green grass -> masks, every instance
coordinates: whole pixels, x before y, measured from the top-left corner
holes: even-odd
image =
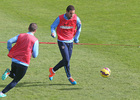
[[[71,73],[73,77],[77,82],[77,85],[71,85],[67,79],[65,73],[64,68],[59,69],[55,76],[53,81],[49,81],[48,77],[49,71],[48,73],[49,68],[54,66],[60,61],[61,57],[57,44],[40,44],[39,52],[39,56],[35,59],[31,58],[31,63],[24,78],[18,83],[16,87],[9,91],[6,98],[2,98],[2,100],[44,100],[103,100],[140,100],[140,84],[140,75],[139,71],[140,69],[139,64],[140,66],[139,58],[140,60],[140,55],[138,46],[128,46],[106,45],[74,45],[73,53],[70,64],[71,64]],[[80,18],[82,22],[82,30],[80,38],[80,43],[103,44],[133,45],[140,45],[139,37],[140,27],[139,23],[140,21],[140,13],[139,15],[140,7],[139,8],[140,3],[139,0],[97,0],[33,0],[0,0],[0,21],[1,19],[0,28],[0,41],[6,41],[12,37],[20,33],[27,32],[28,25],[32,22],[36,22],[38,25],[38,29],[35,35],[39,40],[41,42],[57,42],[56,37],[54,40],[50,35],[50,26],[58,15],[65,13],[65,9],[69,4],[73,4],[76,9],[76,13]],[[7,57],[8,50],[6,49],[7,43],[0,43],[0,72],[2,76],[2,74],[6,68],[10,67],[11,63],[11,59]],[[104,67],[109,67],[111,70],[111,76],[108,78],[104,78],[100,76],[100,69]],[[8,84],[13,80],[9,78],[4,81],[0,80],[0,91]]]

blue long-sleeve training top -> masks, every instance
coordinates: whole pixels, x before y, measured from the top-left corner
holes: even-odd
[[[32,54],[33,58],[36,58],[38,56],[39,48],[39,41],[37,40],[34,44],[32,51],[33,51]],[[8,40],[7,45],[7,49],[10,51],[12,47],[12,45],[14,42],[15,44],[17,40],[19,35],[16,36]],[[29,65],[16,59],[12,58],[12,62],[14,62],[25,66],[29,66]],[[35,35],[33,33],[29,32],[26,33],[28,34]]]

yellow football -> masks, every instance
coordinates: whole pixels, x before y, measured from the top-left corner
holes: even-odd
[[[111,73],[111,70],[109,68],[105,67],[101,69],[100,72],[101,76],[104,77],[109,77]]]

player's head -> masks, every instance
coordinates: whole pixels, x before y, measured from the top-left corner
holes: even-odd
[[[66,9],[66,16],[69,18],[67,19],[71,19],[75,13],[75,9],[73,5],[69,5]]]
[[[30,31],[28,32],[36,32],[37,28],[38,28],[36,23],[31,23],[29,26],[28,30]]]

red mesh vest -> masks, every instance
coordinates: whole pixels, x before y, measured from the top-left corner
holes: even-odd
[[[18,60],[27,64],[31,63],[30,62],[31,57],[32,53],[32,49],[34,44],[36,40],[38,40],[35,36],[25,33],[23,33],[19,35],[16,43],[12,48],[9,53],[8,55],[10,58],[14,58]]]
[[[67,21],[64,17],[64,13],[63,15],[60,15],[59,18],[60,20],[59,25],[58,25],[56,30],[57,34],[59,40],[72,40],[76,32],[76,26],[77,20],[77,16],[78,15],[74,14],[73,18],[72,18],[68,20]]]

